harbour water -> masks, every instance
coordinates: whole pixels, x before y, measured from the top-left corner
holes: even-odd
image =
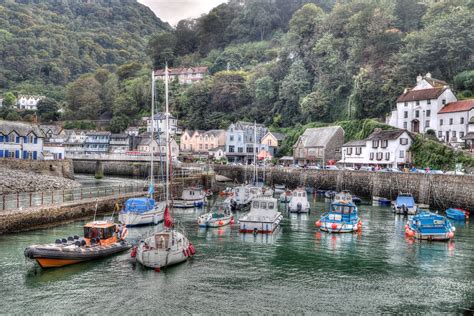
[[[173,216],[179,219],[196,248],[197,255],[186,263],[157,272],[143,268],[132,261],[129,252],[99,261],[50,270],[43,270],[24,260],[23,251],[27,245],[54,242],[55,238],[81,234],[83,221],[36,231],[0,236],[0,274],[2,281],[0,292],[2,313],[24,313],[33,311],[39,313],[156,313],[169,314],[178,312],[201,313],[271,313],[327,312],[332,313],[372,312],[438,312],[461,313],[474,305],[474,226],[467,223],[456,224],[456,236],[454,242],[444,243],[414,242],[404,237],[405,218],[393,215],[389,208],[362,205],[359,212],[363,222],[362,233],[338,235],[319,232],[313,225],[327,206],[323,201],[313,202],[311,215],[286,215],[281,228],[271,236],[242,235],[238,231],[238,224],[218,229],[199,229],[195,220],[202,210],[175,210]],[[155,227],[130,228],[130,237],[135,238]]]

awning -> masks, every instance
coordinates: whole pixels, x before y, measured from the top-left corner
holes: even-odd
[[[272,159],[272,155],[268,152],[264,150],[262,150],[258,153],[257,158],[260,160],[268,159]]]

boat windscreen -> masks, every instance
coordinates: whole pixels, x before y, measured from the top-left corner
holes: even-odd
[[[406,205],[408,207],[414,207],[414,201],[413,197],[409,196],[398,196],[396,200],[397,207],[398,206]]]

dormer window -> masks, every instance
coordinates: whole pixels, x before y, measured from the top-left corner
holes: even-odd
[[[416,101],[416,104],[417,106],[421,104],[420,103],[419,101]]]
[[[431,100],[429,98],[427,101],[428,106],[429,105],[431,104]]]
[[[372,147],[374,148],[378,148],[379,144],[379,141],[377,140],[373,140]]]
[[[404,106],[407,107],[408,106],[408,102],[404,102]]]
[[[446,99],[443,99],[442,102],[443,105],[447,104],[446,103]]]

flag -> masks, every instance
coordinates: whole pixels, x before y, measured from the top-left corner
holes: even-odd
[[[164,226],[168,228],[171,228],[173,225],[173,220],[169,212],[169,210],[168,206],[166,206],[164,214]]]
[[[150,184],[148,191],[148,194],[152,197],[154,193],[154,185]]]

